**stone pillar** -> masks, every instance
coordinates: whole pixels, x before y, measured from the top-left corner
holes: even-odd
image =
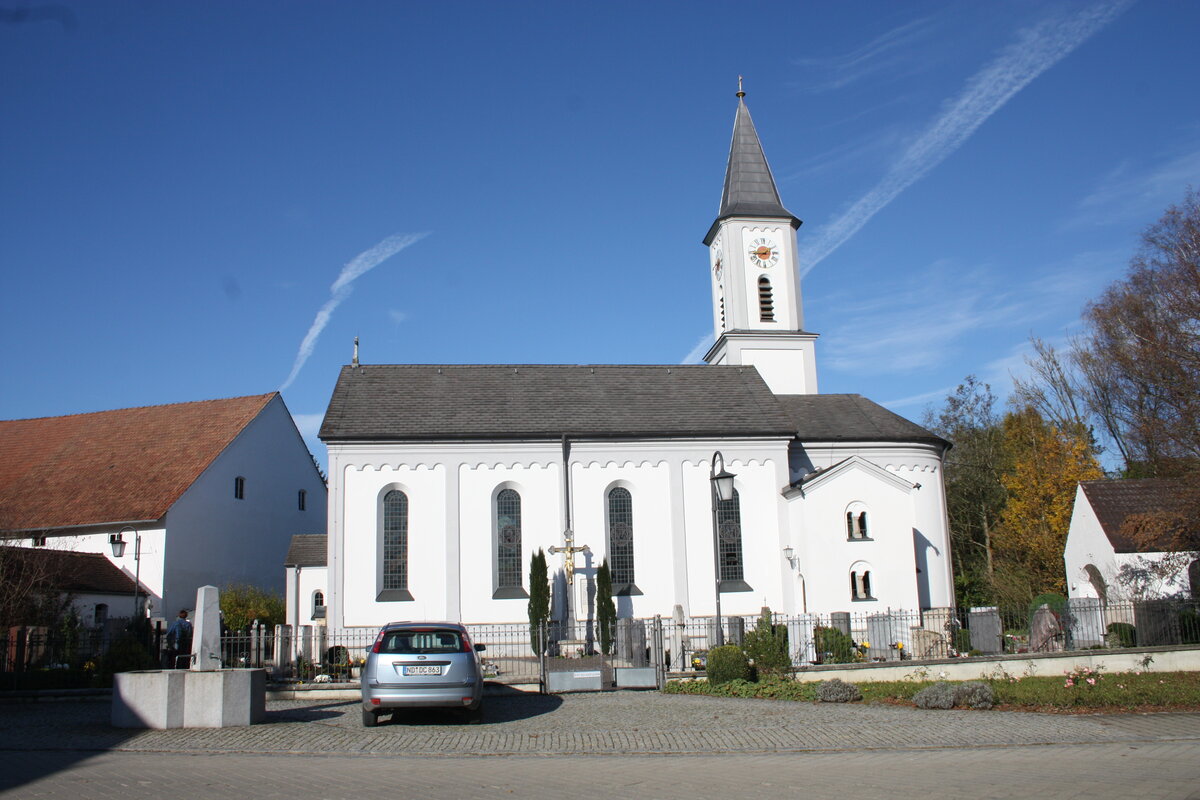
[[[686,662],[684,650],[684,641],[686,622],[681,604],[675,604],[670,625],[669,640],[670,670],[675,671],[680,671],[691,668]]]
[[[219,591],[215,586],[208,585],[197,588],[195,624],[193,634],[191,671],[211,671],[221,668]]]

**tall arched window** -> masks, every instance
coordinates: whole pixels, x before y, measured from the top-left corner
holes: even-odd
[[[847,538],[851,540],[865,540],[870,538],[868,524],[868,514],[865,505],[859,502],[855,502],[850,505],[846,513]]]
[[[97,603],[94,609],[94,627],[101,628],[106,624],[108,617],[108,605],[104,603]]]
[[[1189,589],[1193,600],[1200,600],[1200,560],[1195,560],[1189,565],[1188,574]]]
[[[408,590],[408,522],[409,502],[406,494],[399,490],[391,490],[384,495],[383,502],[382,549],[382,591],[377,599],[384,600],[411,600],[412,597]]]
[[[768,321],[774,321],[773,298],[773,294],[771,284],[769,278],[765,276],[760,276],[758,283],[758,287],[760,310],[760,320],[765,322]]]
[[[718,501],[717,515],[718,533],[718,559],[720,570],[721,591],[749,591],[750,587],[744,583],[742,540],[739,493],[735,490],[731,499]]]
[[[519,493],[512,489],[503,489],[497,495],[495,501],[496,539],[496,590],[493,596],[497,598],[517,598],[527,596],[523,589],[522,580],[522,539],[521,498]]]
[[[324,619],[326,615],[325,597],[322,591],[318,590],[312,594],[312,601],[313,607],[311,617],[313,619]]]
[[[608,556],[614,593],[629,594],[634,587],[635,576],[634,561],[632,500],[630,492],[626,488],[615,487],[608,494]]]

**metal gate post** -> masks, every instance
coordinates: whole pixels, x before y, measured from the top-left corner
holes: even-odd
[[[664,649],[663,628],[661,615],[656,614],[652,622],[651,637],[651,654],[652,662],[656,672],[656,687],[661,690],[665,684],[665,668]]]

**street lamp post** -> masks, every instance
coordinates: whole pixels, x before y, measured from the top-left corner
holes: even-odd
[[[718,507],[720,501],[727,501],[732,499],[734,492],[734,480],[736,476],[726,470],[722,454],[718,450],[713,456],[710,471],[711,504],[713,524],[713,540],[715,583],[716,644],[721,647],[724,643],[721,609],[721,571],[720,548],[720,531]],[[716,470],[718,461],[720,462],[720,471]]]
[[[138,597],[140,586],[140,534],[133,526],[125,526],[115,534],[110,535],[110,543],[114,557],[119,558],[123,557],[127,544],[123,537],[124,532],[129,531],[133,534],[134,540],[135,578],[133,596],[133,615],[130,622],[136,624],[139,611],[139,602]]]

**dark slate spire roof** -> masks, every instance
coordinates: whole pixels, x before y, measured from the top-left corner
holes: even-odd
[[[709,244],[715,234],[717,225],[724,219],[736,216],[788,218],[793,227],[798,227],[802,222],[783,206],[782,202],[749,112],[740,91],[721,202],[718,215],[705,238],[705,244]]]

